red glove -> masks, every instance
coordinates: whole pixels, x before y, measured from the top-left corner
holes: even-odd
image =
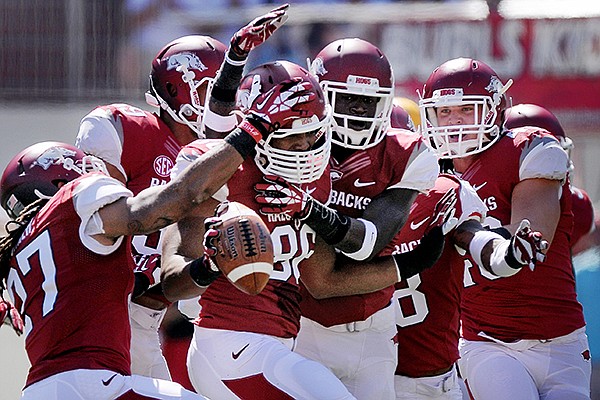
[[[455,228],[458,223],[458,218],[455,217],[457,200],[458,200],[456,191],[453,189],[449,189],[437,203],[434,209],[431,222],[425,232],[426,233],[437,227],[441,227],[443,235],[445,235]]]
[[[523,266],[528,265],[532,272],[537,262],[544,262],[546,257],[545,253],[549,246],[549,243],[545,240],[543,240],[541,233],[532,231],[530,227],[530,223],[527,219],[523,219],[520,224],[515,234],[511,239],[508,257],[513,257],[516,262]],[[510,264],[510,261],[506,261]]]
[[[0,325],[5,324],[11,325],[14,331],[20,336],[24,331],[24,323],[18,311],[10,302],[5,300],[0,296]]]
[[[284,213],[293,218],[302,220],[309,215],[313,202],[313,198],[296,186],[287,182],[286,180],[278,176],[272,175],[267,175],[263,177],[264,183],[259,183],[255,184],[254,188],[257,193],[255,197],[256,201],[261,205],[260,212],[265,215],[272,214]]]
[[[284,24],[288,17],[286,13],[290,4],[285,4],[270,11],[266,14],[256,18],[247,25],[234,34],[231,40],[231,48],[238,57],[245,59],[250,51],[254,48],[265,42],[280,26]]]

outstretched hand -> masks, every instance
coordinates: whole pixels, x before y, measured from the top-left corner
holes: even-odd
[[[523,266],[527,265],[533,271],[537,262],[544,262],[546,257],[545,254],[549,246],[548,242],[542,238],[542,233],[531,230],[530,223],[527,219],[523,219],[520,224],[515,234],[511,239],[509,249],[510,255],[514,258],[516,262]]]
[[[447,234],[457,226],[459,219],[455,217],[458,198],[455,190],[451,188],[447,191],[437,203],[434,209],[432,219],[426,231],[426,233],[437,227],[441,227],[443,235]]]
[[[284,24],[288,17],[286,13],[290,4],[284,4],[255,19],[235,33],[231,40],[231,48],[238,57],[245,59],[251,50],[256,47],[265,42],[280,26]]]

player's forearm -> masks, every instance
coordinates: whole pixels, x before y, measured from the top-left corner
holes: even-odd
[[[307,289],[312,296],[318,299],[370,293],[386,288],[396,283],[398,274],[394,263],[390,256],[374,260],[367,263],[360,263],[349,259],[345,259],[342,266],[337,268],[330,273],[323,276],[315,277],[309,276],[302,274],[301,278]]]
[[[205,286],[201,286],[195,283],[190,272],[192,264],[195,260],[182,257],[175,261],[172,256],[169,263],[170,268],[161,271],[161,282],[164,294],[167,299],[172,302],[196,297],[202,294],[208,285]]]

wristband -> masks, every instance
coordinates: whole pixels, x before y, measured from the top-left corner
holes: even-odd
[[[240,66],[245,66],[247,59],[247,58],[242,59],[244,60],[236,60],[232,59],[229,55],[229,53],[228,51],[225,55],[225,61],[229,64],[233,66],[239,67]]]
[[[502,236],[497,233],[483,230],[475,233],[469,245],[469,251],[471,256],[478,266],[486,269],[483,264],[481,258],[481,252],[485,245],[491,241],[495,239],[505,240]]]
[[[202,288],[206,287],[221,275],[221,273],[219,270],[215,271],[204,263],[210,262],[203,257],[201,257],[191,262],[189,268],[189,272],[190,276],[196,285]]]
[[[225,143],[226,142],[235,148],[241,156],[245,159],[253,152],[257,142],[255,140],[253,136],[244,130],[238,127],[238,129],[235,129],[224,138]]]
[[[505,240],[495,248],[490,258],[490,266],[491,272],[500,277],[508,277],[514,275],[520,271],[523,265],[517,262],[509,248],[511,244],[509,240]]]
[[[355,260],[360,261],[367,259],[372,253],[374,249],[376,242],[378,234],[376,226],[370,221],[360,218],[356,219],[363,223],[365,227],[365,234],[363,242],[358,250],[352,253],[348,253],[342,252],[346,256]]]
[[[217,132],[229,132],[233,130],[236,126],[238,122],[236,116],[232,114],[226,116],[220,115],[214,112],[209,107],[204,110],[203,121],[205,126]]]

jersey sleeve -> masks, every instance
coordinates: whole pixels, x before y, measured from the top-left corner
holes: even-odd
[[[401,180],[401,181],[389,188],[397,188],[410,189],[425,193],[434,186],[436,180],[439,174],[439,167],[437,157],[433,150],[422,143],[414,147],[414,148]]]
[[[121,135],[119,135],[118,123],[115,117],[111,114],[109,110],[102,108],[96,108],[81,120],[79,129],[75,143],[76,146],[86,153],[96,156],[116,167],[123,175],[127,179],[127,175],[121,163],[122,145]]]
[[[117,180],[111,177],[101,174],[91,174],[90,176],[83,178],[75,188],[73,195],[73,202],[77,213],[81,219],[81,223],[79,229],[79,234],[81,241],[86,248],[95,253],[103,255],[109,254],[116,250],[121,244],[123,237],[121,237],[112,245],[108,246],[100,243],[91,236],[102,232],[102,223],[97,211],[104,206],[112,203],[123,197],[132,197],[133,193]]]
[[[178,155],[174,166],[171,170],[170,177],[171,181],[181,174],[185,169],[206,151],[209,149],[203,146],[202,140],[198,140],[183,148]],[[215,193],[211,197],[220,202],[226,201],[229,193],[228,191],[227,184],[225,184]]]
[[[522,180],[537,178],[563,181],[566,177],[568,169],[568,155],[562,148],[557,140],[549,136],[536,136],[523,148],[522,160],[520,164],[519,175],[519,179]]]

